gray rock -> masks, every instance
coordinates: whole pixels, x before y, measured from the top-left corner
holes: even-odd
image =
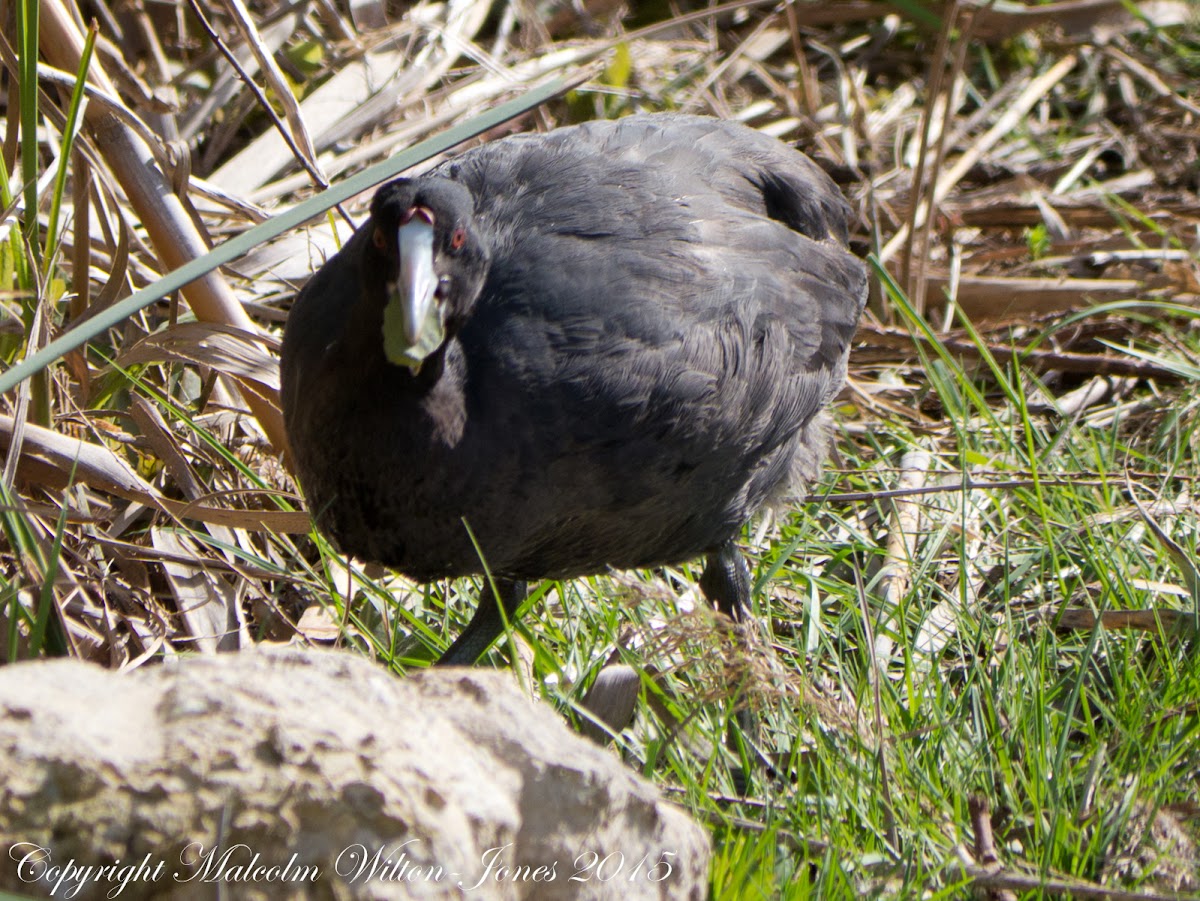
[[[0,668],[0,888],[63,898],[216,898],[222,886],[228,898],[705,898],[710,850],[707,833],[609,754],[570,732],[550,709],[522,697],[505,674],[480,670],[430,669],[402,679],[356,655],[324,652],[260,652],[200,658],[123,675],[71,660],[29,663]]]

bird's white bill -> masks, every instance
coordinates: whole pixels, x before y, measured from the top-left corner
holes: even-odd
[[[407,366],[415,372],[424,360],[438,348],[444,340],[443,312],[435,297],[438,281],[434,268],[434,227],[417,216],[399,228],[397,235],[399,260],[398,280],[390,285],[383,326],[385,354],[392,363]]]

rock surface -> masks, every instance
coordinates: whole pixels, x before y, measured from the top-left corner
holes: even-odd
[[[0,887],[28,894],[78,898],[215,898],[221,885],[229,898],[704,898],[710,852],[707,833],[609,754],[570,732],[550,709],[526,700],[502,673],[473,670],[426,670],[404,679],[352,654],[292,650],[199,658],[124,675],[65,659],[0,668]]]

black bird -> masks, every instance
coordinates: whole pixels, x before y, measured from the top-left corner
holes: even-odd
[[[508,138],[467,151],[422,177],[393,181],[377,190],[369,219],[299,293],[287,322],[282,347],[282,402],[295,468],[318,526],[347,553],[387,565],[421,582],[491,571],[499,597],[485,587],[473,620],[438,662],[471,664],[503,630],[499,602],[510,617],[525,594],[525,580],[556,579],[707,557],[700,588],[724,612],[737,617],[748,607],[751,580],[734,538],[750,515],[794,481],[815,479],[827,445],[826,405],[844,384],[849,344],[866,298],[866,268],[846,249],[848,206],[831,180],[797,150],[740,124],[700,117],[659,113]]]

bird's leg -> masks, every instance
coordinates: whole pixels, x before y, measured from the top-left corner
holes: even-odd
[[[741,622],[749,617],[750,609],[751,579],[746,560],[732,539],[708,554],[705,568],[700,579],[699,585],[703,593],[716,608],[736,622]]]
[[[720,611],[739,624],[746,625],[750,618],[751,581],[749,569],[744,557],[731,539],[708,554],[699,585],[706,598]],[[749,709],[743,708],[731,719],[727,733],[727,746],[744,761],[764,763],[768,775],[773,775],[773,768],[754,743],[753,735],[757,732],[757,720]],[[740,774],[734,774],[739,793],[746,794],[750,774],[748,768]]]
[[[436,665],[473,665],[484,651],[504,630],[505,619],[511,621],[527,593],[527,584],[523,581],[495,577],[495,592],[492,587],[493,580],[486,579],[474,615],[462,632],[442,656],[436,661]]]

